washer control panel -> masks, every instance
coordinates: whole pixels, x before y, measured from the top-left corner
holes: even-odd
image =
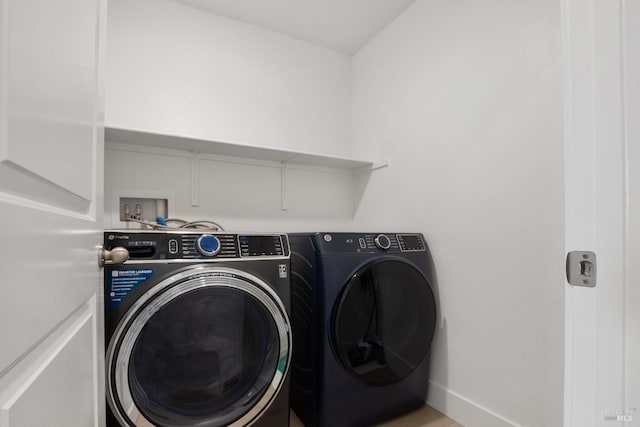
[[[405,252],[426,251],[427,247],[423,235],[418,233],[328,233],[316,233],[316,245],[321,246],[324,253],[363,253],[386,252],[390,253],[397,252]]]
[[[267,236],[259,235],[239,235],[238,239],[240,246],[240,253],[242,257],[259,256],[280,256],[284,255],[282,236],[276,235]]]
[[[109,251],[118,247],[126,248],[129,252],[129,262],[148,260],[211,260],[254,257],[289,257],[289,251],[288,238],[286,234],[239,234],[219,232],[204,232],[199,230],[187,231],[145,231],[116,230],[104,232],[104,248]]]

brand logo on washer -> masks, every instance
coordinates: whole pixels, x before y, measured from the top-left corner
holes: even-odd
[[[127,235],[110,235],[109,238],[109,240],[120,239],[127,239],[131,238]]]

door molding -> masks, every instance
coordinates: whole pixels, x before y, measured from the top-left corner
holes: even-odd
[[[624,365],[626,316],[625,312],[626,182],[623,87],[623,28],[624,0],[563,0],[563,42],[565,118],[565,179],[566,251],[587,250],[596,252],[598,257],[598,283],[595,288],[574,287],[565,283],[565,381],[564,426],[584,427],[604,425],[607,415],[624,409],[624,391],[626,374]]]

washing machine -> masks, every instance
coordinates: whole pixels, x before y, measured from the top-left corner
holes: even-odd
[[[431,256],[423,235],[418,233],[323,233],[290,234],[292,279],[292,319],[294,346],[292,368],[291,399],[292,408],[306,426],[338,427],[370,426],[409,412],[425,404],[427,391],[430,347],[436,323],[436,303],[432,287],[434,276]]]
[[[221,232],[183,231],[105,231],[105,311],[107,426],[229,426],[283,427],[289,424],[289,374],[292,341],[289,317],[290,299],[290,255],[288,239],[285,234],[241,234]]]

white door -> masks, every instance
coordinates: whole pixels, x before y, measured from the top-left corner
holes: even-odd
[[[580,250],[594,251],[597,255],[597,283],[595,289],[566,285],[565,369],[565,425],[579,427],[627,425],[640,425],[638,388],[640,384],[638,348],[640,341],[638,274],[634,269],[640,258],[640,122],[640,0],[563,0],[563,13],[566,120],[566,185],[567,251]]]
[[[0,0],[0,427],[68,426],[104,425],[103,362],[103,335],[101,321],[101,271],[98,266],[96,246],[101,242],[102,216],[103,143],[101,74],[106,2],[99,0]]]

